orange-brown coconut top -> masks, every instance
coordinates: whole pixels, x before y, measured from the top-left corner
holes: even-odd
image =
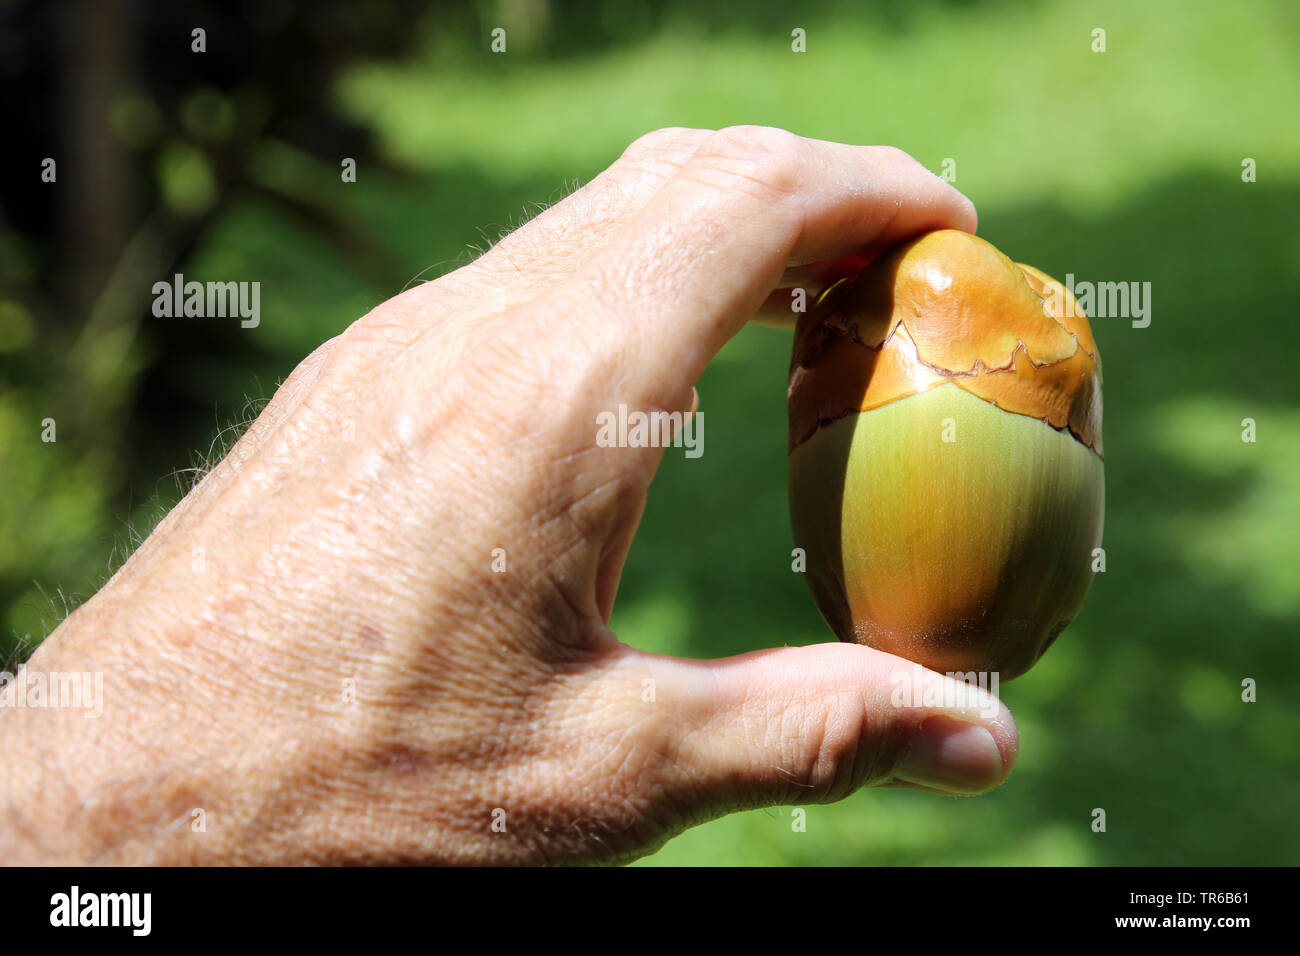
[[[892,248],[860,273],[833,286],[797,325],[789,388],[791,450],[825,424],[949,382],[1006,411],[1040,419],[1059,429],[1067,428],[1081,442],[1101,456],[1101,375],[1099,353],[1086,317],[1066,288],[1033,267],[1016,264],[984,240],[956,229],[928,233]]]

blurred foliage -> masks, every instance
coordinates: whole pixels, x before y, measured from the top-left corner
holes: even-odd
[[[70,32],[56,4],[0,3],[5,93],[26,133],[4,152],[0,274],[0,611],[8,640],[46,633],[70,600],[92,593],[132,541],[185,487],[175,470],[204,458],[215,429],[245,417],[313,346],[407,284],[447,272],[574,181],[590,179],[642,131],[666,125],[774,124],[825,139],[899,144],[933,169],[954,158],[957,183],[981,208],[981,233],[1009,254],[1062,278],[1152,281],[1154,314],[1146,330],[1114,318],[1093,323],[1105,362],[1108,562],[1079,620],[1030,674],[1003,689],[1023,732],[1019,768],[998,792],[968,801],[902,791],[867,791],[834,806],[808,808],[807,833],[792,832],[788,808],[734,815],[678,837],[648,863],[1300,864],[1300,716],[1300,392],[1294,299],[1300,283],[1300,136],[1289,119],[1300,100],[1300,11],[1286,2],[917,3],[723,4],[515,0],[431,5],[372,3],[127,5],[130,42],[101,118],[125,186],[102,242],[89,244],[67,220],[78,162],[63,147],[49,81],[77,51],[51,39]],[[701,460],[667,454],[625,573],[613,626],[626,641],[646,649],[701,657],[826,640],[827,632],[791,564],[785,485],[785,336],[754,327],[732,341],[700,383],[709,444]],[[170,274],[263,282],[260,327],[152,320],[150,284]],[[36,169],[42,156],[61,156],[59,186],[39,185]],[[206,60],[188,53],[190,27],[209,25]],[[507,29],[508,53],[487,51],[493,27]],[[342,157],[358,159],[358,182],[340,182]],[[59,419],[58,443],[39,441],[46,416]],[[792,28],[807,30],[807,54],[790,53]],[[1245,677],[1259,681],[1258,703],[1240,702]],[[1094,807],[1107,809],[1108,833],[1089,830]],[[1243,158],[1258,162],[1258,183],[1241,182]],[[1257,421],[1257,443],[1241,442],[1241,419]],[[1091,52],[1095,27],[1107,30],[1107,53]]]

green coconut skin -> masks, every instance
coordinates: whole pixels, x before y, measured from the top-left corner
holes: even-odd
[[[1005,681],[1026,672],[1078,613],[1092,582],[1093,550],[1100,546],[1104,508],[1104,461],[1072,435],[1037,419],[1010,413],[949,383],[826,424],[790,453],[790,501],[795,544],[806,551],[809,582],[819,608],[838,637],[894,653],[941,672],[995,672]]]

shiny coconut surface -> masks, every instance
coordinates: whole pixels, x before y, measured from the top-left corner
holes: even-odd
[[[1091,582],[1092,550],[1100,545],[1104,499],[1099,356],[1087,321],[1063,287],[1037,270],[1017,265],[984,240],[954,230],[925,235],[889,251],[863,272],[832,287],[797,328],[789,387],[791,512],[796,544],[808,554],[808,579],[818,605],[837,636],[887,650],[941,671],[997,671],[1005,681],[1026,671],[1078,613]]]

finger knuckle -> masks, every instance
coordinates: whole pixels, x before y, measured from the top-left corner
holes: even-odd
[[[318,380],[322,372],[328,365],[343,341],[343,335],[339,334],[329,339],[319,345],[295,367],[277,391],[289,398],[300,394]]]
[[[699,135],[699,131],[684,127],[665,127],[645,133],[632,142],[623,153],[622,159],[635,161],[651,155],[673,149]]]
[[[758,126],[736,126],[722,129],[710,136],[695,155],[696,164],[724,174],[728,179],[744,188],[757,187],[768,194],[787,195],[796,191],[801,166],[806,148],[806,141],[792,133],[778,128]]]
[[[905,150],[899,147],[890,144],[871,147],[884,162],[892,166],[912,168],[923,168],[921,163]]]
[[[809,796],[814,802],[831,803],[843,799],[864,785],[882,781],[889,776],[896,761],[896,743],[891,734],[878,732],[868,726],[861,700],[855,699],[850,695],[841,695],[825,710],[823,719],[809,726],[807,777],[804,782],[809,789]]]

